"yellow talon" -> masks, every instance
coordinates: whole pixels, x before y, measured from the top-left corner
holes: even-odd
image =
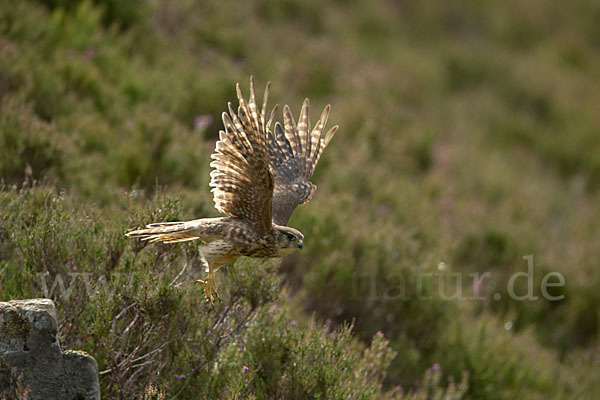
[[[203,285],[205,294],[207,300],[211,306],[214,306],[214,302],[215,298],[220,299],[219,295],[217,291],[215,283],[213,279],[209,277],[205,280],[198,280],[194,283]]]

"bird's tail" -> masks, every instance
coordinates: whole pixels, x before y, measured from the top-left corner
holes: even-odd
[[[151,242],[174,243],[189,241],[199,239],[197,227],[187,222],[165,222],[163,223],[155,223],[147,225],[145,229],[136,230],[126,233],[127,237],[139,238],[142,240]]]

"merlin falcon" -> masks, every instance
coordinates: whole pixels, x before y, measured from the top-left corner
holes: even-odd
[[[311,131],[308,99],[304,100],[297,125],[288,106],[283,106],[283,126],[278,122],[271,128],[277,105],[273,108],[267,121],[266,112],[269,83],[266,87],[260,112],[257,107],[254,90],[254,81],[250,78],[250,97],[246,102],[238,83],[236,89],[239,105],[236,114],[230,102],[227,111],[222,114],[224,130],[220,131],[210,165],[213,169],[210,175],[215,208],[227,217],[205,218],[180,222],[164,222],[148,224],[146,228],[127,232],[126,236],[153,242],[172,243],[200,240],[199,253],[208,277],[197,282],[203,284],[208,302],[212,305],[217,293],[213,273],[222,266],[244,256],[259,258],[282,257],[302,248],[304,236],[300,231],[286,225],[293,211],[298,205],[308,202],[317,188],[310,180],[323,151],[338,129],[336,125],[323,134],[330,110],[330,104],[325,107],[315,127]]]

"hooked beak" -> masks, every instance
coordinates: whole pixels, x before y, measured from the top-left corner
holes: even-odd
[[[301,239],[299,242],[298,240],[297,247],[300,249],[304,248],[303,247],[303,242]]]

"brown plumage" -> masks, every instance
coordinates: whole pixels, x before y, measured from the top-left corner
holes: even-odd
[[[322,152],[337,130],[337,125],[329,130],[323,139],[321,136],[329,114],[330,106],[325,108],[315,128],[310,131],[308,98],[304,101],[297,126],[288,107],[284,107],[284,129],[279,123],[275,123],[275,135],[270,130],[275,108],[266,121],[266,107],[269,85],[267,84],[260,113],[257,109],[253,81],[251,77],[249,101],[245,100],[238,84],[236,88],[239,105],[237,112],[228,104],[229,114],[223,113],[224,131],[220,131],[210,165],[213,169],[210,184],[216,209],[228,216],[220,218],[206,218],[182,222],[152,223],[145,228],[128,232],[126,236],[154,242],[174,243],[200,239],[204,244],[199,247],[202,260],[208,274],[207,281],[198,281],[204,285],[207,298],[212,305],[216,291],[212,274],[216,269],[242,256],[265,258],[284,256],[302,247],[304,237],[299,231],[286,225],[292,212],[297,206],[310,200],[316,188],[310,180]]]
[[[301,111],[297,126],[288,106],[284,106],[283,112],[285,130],[279,123],[275,123],[275,134],[269,132],[269,154],[271,168],[274,174],[275,185],[272,203],[273,221],[280,225],[286,225],[292,213],[296,207],[309,201],[316,190],[316,186],[309,181],[311,177],[323,151],[338,129],[337,125],[333,127],[326,133],[324,138],[321,137],[329,115],[330,109],[329,105],[325,107],[317,124],[312,131],[310,127],[309,108],[309,100],[305,99]]]

